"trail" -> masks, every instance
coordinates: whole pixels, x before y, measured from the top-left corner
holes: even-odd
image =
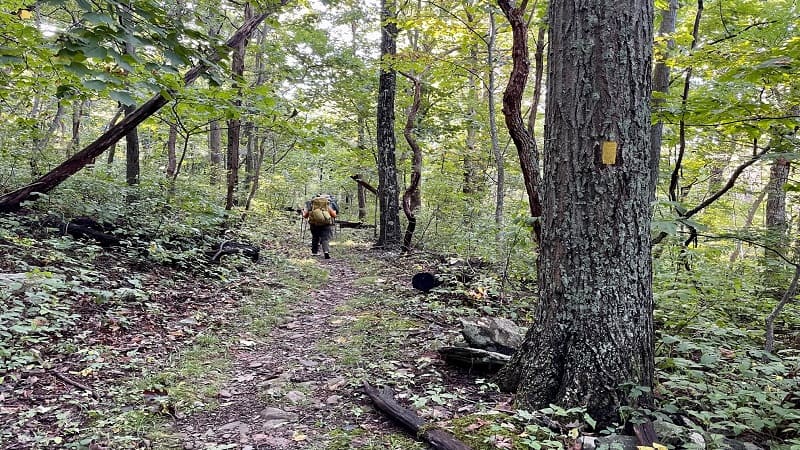
[[[293,299],[288,316],[262,342],[250,343],[245,339],[232,356],[234,361],[229,382],[220,390],[220,405],[212,411],[178,420],[176,427],[185,449],[238,448],[245,450],[264,449],[327,448],[330,428],[352,426],[346,416],[360,400],[355,398],[347,379],[337,366],[335,358],[327,356],[318,349],[322,345],[333,345],[337,327],[349,319],[335,309],[346,303],[357,291],[352,284],[359,275],[346,260],[334,258],[329,260],[319,259],[318,264],[330,273],[325,285],[311,291],[306,298]],[[375,415],[376,425],[383,420]]]

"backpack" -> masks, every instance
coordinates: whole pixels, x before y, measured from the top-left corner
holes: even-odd
[[[329,200],[324,197],[317,197],[311,200],[311,209],[308,216],[308,220],[309,224],[317,226],[328,225],[332,225],[333,220],[328,210],[329,204]]]

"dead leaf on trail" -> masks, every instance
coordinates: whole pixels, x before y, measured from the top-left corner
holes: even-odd
[[[485,420],[478,419],[476,422],[470,425],[465,428],[466,431],[474,431],[479,429],[486,425],[489,422],[483,421]]]
[[[299,442],[307,440],[307,436],[301,432],[297,431],[296,431],[293,433],[292,440]]]

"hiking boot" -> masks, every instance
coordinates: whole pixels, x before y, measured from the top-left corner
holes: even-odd
[[[324,253],[324,259],[330,259],[331,257],[329,253]]]

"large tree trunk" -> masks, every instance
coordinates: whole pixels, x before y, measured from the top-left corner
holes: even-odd
[[[138,133],[136,127],[133,127],[126,135],[126,181],[128,185],[135,185],[139,183],[140,174],[139,141]],[[125,106],[125,116],[130,115],[136,111],[136,106]]]
[[[129,186],[138,185],[140,178],[140,147],[138,131],[134,126],[126,135],[126,182]],[[135,27],[131,19],[130,6],[123,3],[118,5],[118,12],[120,25],[125,29],[131,29]],[[135,56],[135,48],[132,43],[126,41],[123,54]],[[125,116],[132,114],[137,108],[133,105],[127,105],[123,107]]]
[[[225,206],[225,210],[231,210],[236,203],[236,194],[239,182],[239,157],[241,130],[241,119],[237,117],[228,120],[227,137],[227,192]],[[231,65],[232,73],[235,80],[234,85],[239,86],[244,73],[245,53],[247,41],[242,41],[234,48]],[[232,103],[238,108],[242,105],[242,98],[241,87],[239,87],[237,97]],[[244,12],[246,20],[252,17],[252,7],[250,3],[246,3]]]
[[[788,225],[786,210],[786,192],[783,187],[788,181],[790,169],[790,162],[782,157],[778,157],[774,161],[770,170],[769,182],[766,188],[767,196],[765,215],[765,224],[767,232],[767,246],[774,248],[783,248],[788,247],[787,233]],[[785,280],[784,263],[773,250],[765,249],[764,254],[764,277],[763,281],[769,296],[779,297]]]
[[[657,92],[665,96],[669,90],[669,80],[670,70],[667,62],[670,52],[675,46],[675,39],[669,38],[657,54],[657,61],[654,69],[653,80],[653,92]],[[658,184],[660,159],[663,131],[663,123],[660,119],[652,126],[651,133],[651,187],[653,191],[651,197],[655,200],[655,192]],[[670,36],[675,32],[678,4],[678,0],[669,0],[668,9],[660,10],[661,22],[658,34],[662,36]],[[664,99],[660,97],[653,97],[652,104],[654,109],[661,107],[664,103]]]
[[[503,112],[508,130],[517,150],[528,198],[531,217],[536,219],[533,226],[534,236],[537,242],[541,243],[541,223],[539,219],[542,213],[540,194],[540,178],[538,157],[535,153],[535,145],[523,122],[521,108],[521,101],[527,81],[530,65],[527,42],[527,24],[524,16],[527,1],[523,0],[518,8],[511,5],[511,0],[498,0],[498,4],[504,13],[512,28],[513,39],[512,50],[513,66],[506,89],[503,96]]]
[[[396,8],[395,0],[381,0],[381,68],[379,82],[377,109],[377,132],[379,191],[380,223],[377,246],[389,248],[396,248],[400,246],[401,236],[401,226],[398,213],[399,193],[395,153],[396,143],[394,128],[395,116],[394,111],[396,87],[396,70],[390,66],[396,53],[396,45],[397,27],[394,21]]]
[[[22,202],[31,199],[36,199],[39,193],[44,193],[48,192],[92,161],[139,124],[164,106],[169,101],[162,94],[158,94],[140,107],[133,113],[126,117],[118,124],[112,127],[92,143],[60,165],[32,183],[0,197],[0,212],[18,210]],[[242,40],[247,40],[255,28],[270,14],[262,13],[245,22],[227,42],[227,46],[232,48],[237,46]],[[187,86],[192,83],[209,67],[202,63],[188,71],[184,77],[184,81]],[[212,54],[208,59],[213,62],[221,57],[217,54]],[[281,0],[280,5],[284,4],[287,0]]]
[[[563,407],[585,406],[588,413],[602,425],[619,420],[618,408],[630,403],[624,385],[652,387],[654,367],[652,280],[650,250],[650,113],[648,102],[650,97],[653,13],[651,3],[645,0],[593,0],[579,5],[571,1],[551,3],[549,13],[549,42],[544,154],[543,216],[538,285],[540,289],[535,321],[509,365],[502,371],[499,380],[504,389],[516,390],[519,407],[537,409],[554,403]],[[649,405],[651,396],[648,390],[635,402]]]

